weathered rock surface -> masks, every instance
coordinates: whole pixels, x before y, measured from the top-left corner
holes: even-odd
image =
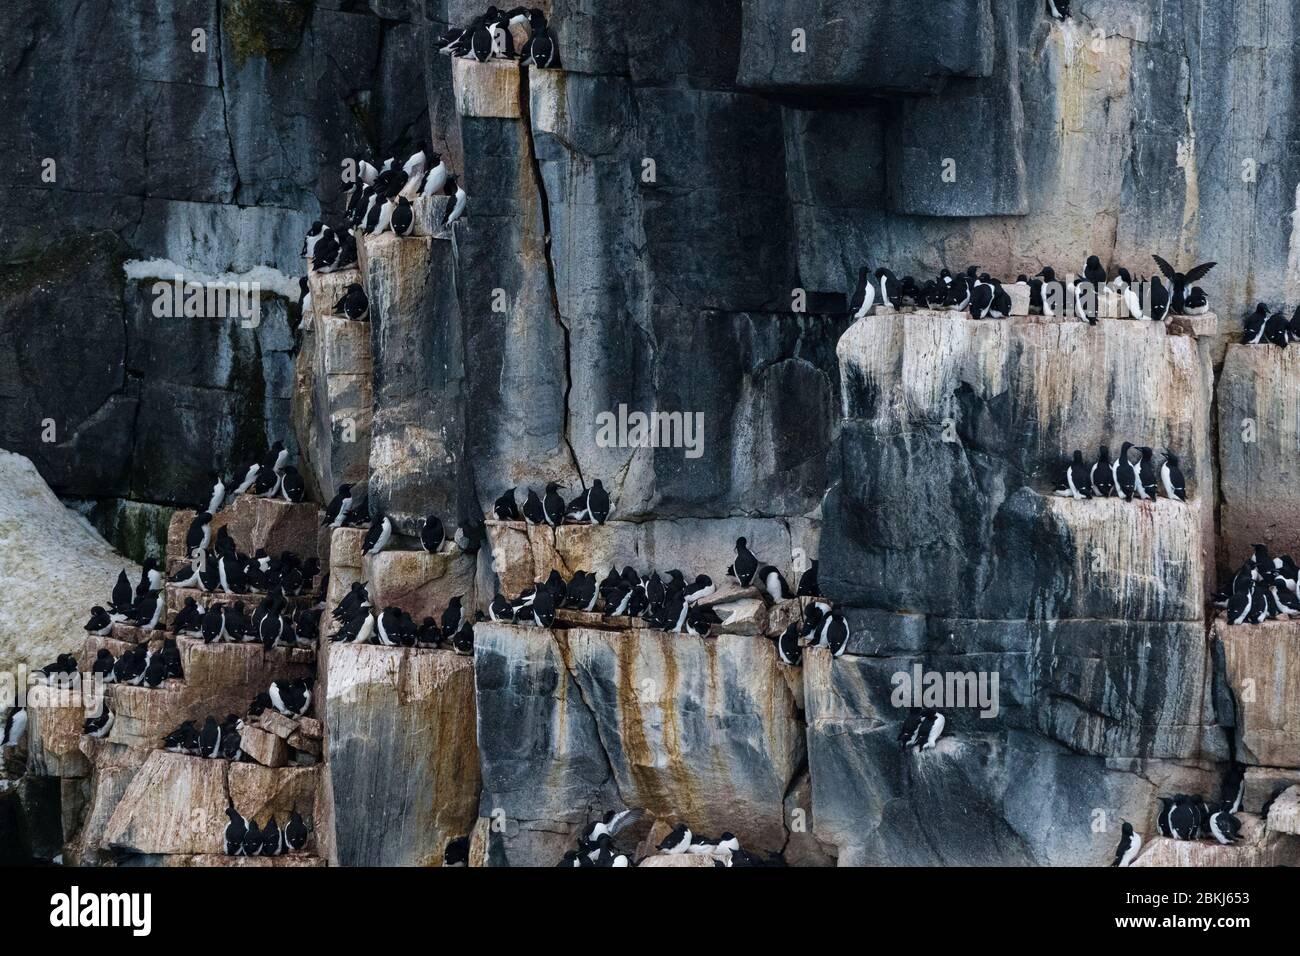
[[[251,495],[240,495],[215,515],[210,523],[213,540],[220,528],[225,527],[240,551],[250,555],[260,548],[277,557],[284,551],[292,551],[303,559],[316,555],[320,506],[312,502],[292,503],[279,499],[266,499]],[[178,510],[173,514],[168,537],[168,554],[181,559],[185,556],[184,537],[196,513],[189,510]]]
[[[0,365],[10,386],[0,400],[0,446],[31,455],[59,493],[196,503],[208,468],[256,455],[269,430],[286,438],[293,379],[292,285],[301,272],[300,238],[312,219],[338,202],[338,160],[427,138],[428,103],[421,62],[428,50],[423,11],[390,21],[367,9],[341,10],[339,4],[166,2],[152,0],[88,10],[69,0],[24,9],[24,29],[5,37],[0,57],[18,71],[0,104],[15,124],[41,132],[0,147],[10,224],[0,244],[7,263],[1,283]],[[154,319],[149,311],[153,275],[169,282],[175,274],[263,282],[263,322],[253,330],[222,319]],[[58,423],[58,442],[43,443],[40,422],[50,416]],[[139,282],[122,270],[127,259],[146,264]],[[204,30],[206,49],[192,50],[195,28]],[[47,157],[57,163],[53,180],[42,175]],[[101,158],[112,155],[123,161],[110,169]]]
[[[101,841],[104,847],[144,855],[225,854],[222,839],[229,800],[243,816],[264,824],[273,814],[282,824],[294,808],[310,817],[318,773],[318,768],[268,768],[254,765],[153,751],[136,774],[110,816]]]
[[[450,652],[354,645],[329,647],[326,708],[327,754],[334,811],[334,849],[331,858],[344,865],[440,865],[446,844],[455,837],[468,835],[475,819],[479,796],[479,757],[476,734],[473,660]]]
[[[1286,791],[1274,801],[1267,817],[1267,826],[1270,831],[1300,836],[1300,787],[1292,787]]]
[[[541,629],[484,624],[476,626],[476,674],[480,706],[479,738],[485,783],[480,816],[502,812],[508,823],[504,851],[512,863],[552,864],[588,814],[619,806],[643,807],[657,818],[687,823],[702,833],[734,831],[745,845],[776,851],[786,843],[782,801],[804,756],[804,740],[793,697],[769,640],[739,635],[702,639],[649,630]],[[528,733],[505,732],[522,721]]]
[[[1218,435],[1222,505],[1219,563],[1225,574],[1235,570],[1251,553],[1253,543],[1265,543],[1273,554],[1300,553],[1300,499],[1290,478],[1300,467],[1300,446],[1296,439],[1296,421],[1300,410],[1295,383],[1300,382],[1300,355],[1287,348],[1229,345],[1216,391],[1219,406]]]
[[[313,278],[313,302],[317,314],[312,329],[304,334],[304,343],[295,363],[298,384],[295,389],[294,424],[305,466],[299,470],[311,477],[317,499],[329,501],[342,483],[362,485],[367,475],[373,408],[370,330],[367,324],[328,314],[343,293],[338,282],[323,281],[341,275],[356,281],[360,276],[352,270]]]
[[[1272,767],[1300,767],[1300,644],[1300,624],[1278,621],[1254,625],[1228,625],[1221,615],[1214,621],[1212,636],[1223,645],[1223,681],[1232,695],[1235,706],[1237,747],[1241,761]]]

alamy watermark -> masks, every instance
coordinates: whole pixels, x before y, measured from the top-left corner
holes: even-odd
[[[683,448],[686,459],[698,459],[703,453],[704,431],[704,412],[628,411],[627,404],[620,404],[616,411],[599,412],[596,417],[596,445],[602,448]]]
[[[242,327],[251,329],[260,326],[262,286],[257,281],[200,281],[188,280],[176,273],[171,281],[157,280],[150,289],[153,295],[152,313],[155,318],[239,318]]]
[[[909,671],[897,671],[891,677],[891,704],[899,708],[930,708],[943,709],[977,708],[981,718],[996,718],[999,712],[999,673],[979,671],[926,671],[920,663],[914,663]]]

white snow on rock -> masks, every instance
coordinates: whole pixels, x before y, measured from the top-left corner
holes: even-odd
[[[139,579],[140,568],[117,553],[81,515],[63,505],[26,457],[0,449],[0,669],[11,670],[21,661],[35,668],[46,664],[61,652],[77,652],[84,636],[83,628],[93,604],[106,604],[119,571],[124,568],[134,584]]]

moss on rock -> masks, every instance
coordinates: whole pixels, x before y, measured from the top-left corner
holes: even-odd
[[[229,0],[223,11],[223,28],[235,53],[238,66],[242,67],[250,57],[260,57],[267,60],[272,66],[278,66],[298,47],[303,29],[311,10],[310,0]]]

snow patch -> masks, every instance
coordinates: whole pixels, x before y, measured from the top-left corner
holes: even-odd
[[[123,270],[128,279],[139,281],[157,280],[171,282],[179,275],[183,281],[209,285],[233,283],[255,283],[262,290],[296,302],[299,294],[299,276],[292,277],[273,267],[260,265],[244,272],[229,272],[210,274],[190,269],[170,259],[157,259],[129,260],[124,263]]]

